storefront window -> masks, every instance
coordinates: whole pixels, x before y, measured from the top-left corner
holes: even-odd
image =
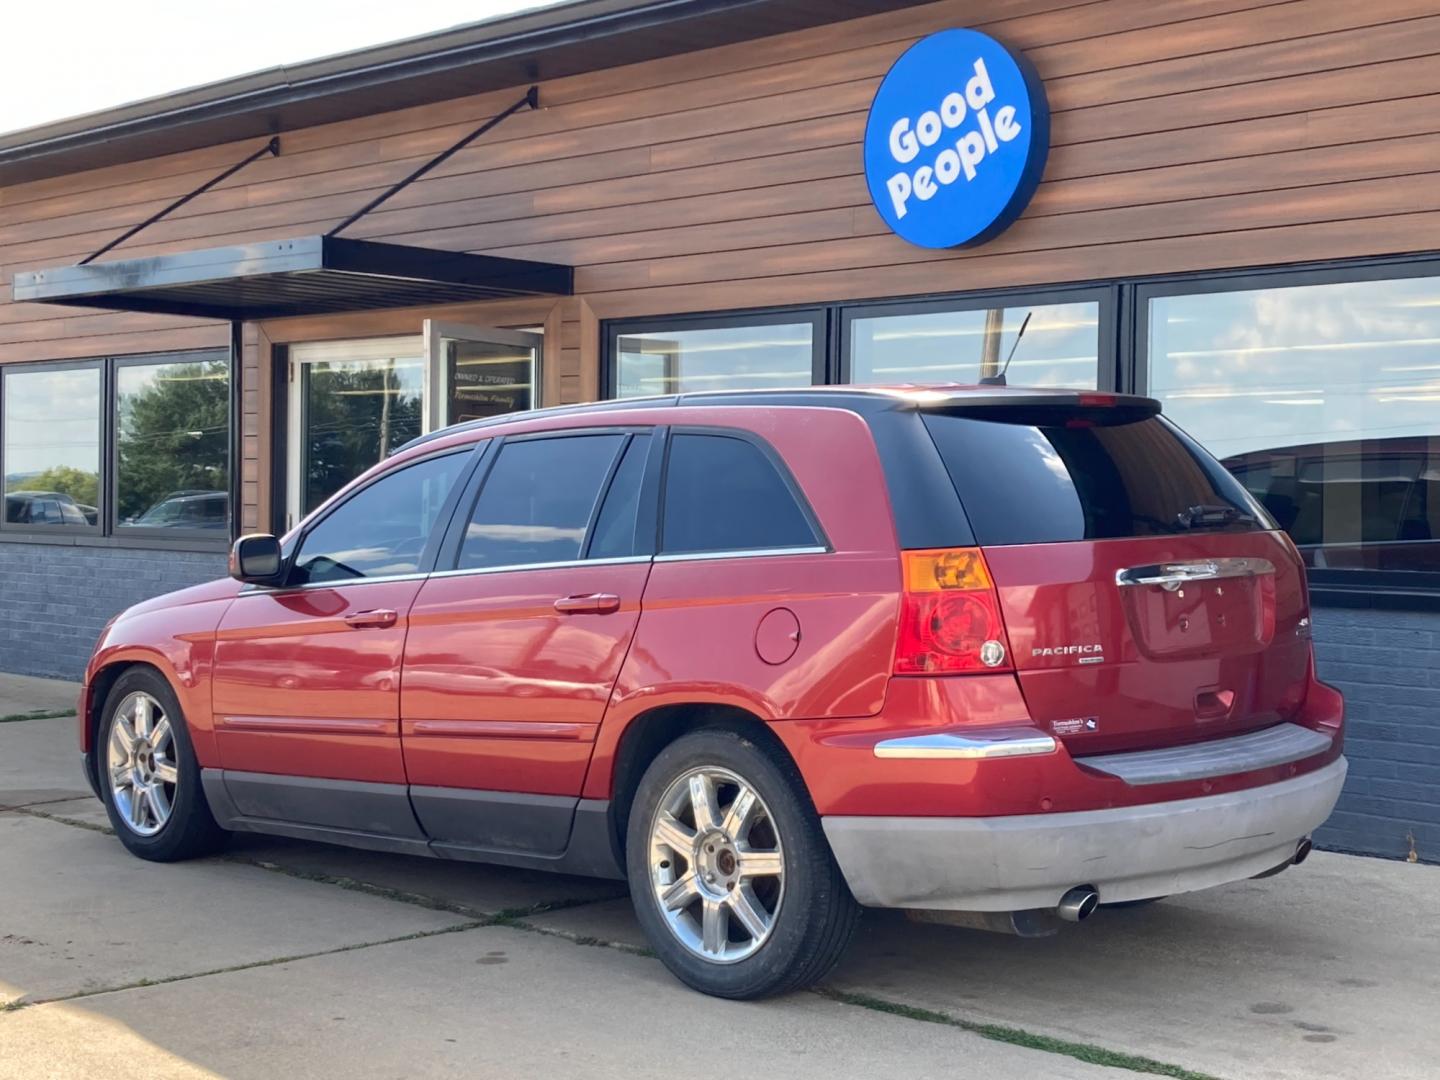
[[[384,459],[392,451],[423,432],[424,361],[419,354],[355,359],[318,360],[301,363],[301,448],[303,456],[302,513],[308,512],[365,470]]]
[[[228,528],[229,390],[228,361],[222,358],[182,362],[118,363],[116,370],[116,531],[131,529],[195,530],[223,536]]]
[[[1164,402],[1166,412],[1221,459],[1292,536],[1310,565],[1317,568],[1440,571],[1440,278],[1412,278],[1153,297],[1149,301],[1148,392]]]
[[[81,366],[38,366],[3,370],[3,479],[6,526],[25,528],[96,529],[99,523],[102,428],[102,368],[94,363]]]
[[[793,321],[741,325],[649,330],[619,334],[615,348],[616,396],[627,397],[684,392],[805,386],[813,381],[818,336],[815,323],[803,315]]]
[[[850,380],[857,383],[974,382],[1005,370],[1010,385],[1095,388],[1098,370],[1100,306],[1098,302],[1026,305],[1022,302],[1000,307],[959,310],[913,310],[895,313],[857,313],[847,316]]]

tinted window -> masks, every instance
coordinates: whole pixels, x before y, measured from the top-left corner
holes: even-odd
[[[607,492],[590,541],[587,558],[615,558],[653,551],[653,534],[643,546],[636,543],[637,516],[646,461],[650,450],[649,435],[637,435],[631,439]]]
[[[580,557],[586,533],[614,459],[626,440],[625,435],[609,434],[506,442],[481,489],[463,542],[458,567],[465,569],[571,561]]]
[[[223,530],[227,527],[226,507],[229,478],[229,360],[222,358],[150,364],[125,363],[115,370],[116,430],[116,527]]]
[[[99,495],[101,448],[101,368],[94,365],[73,368],[23,367],[3,372],[3,485],[6,495],[6,521],[18,524],[79,527],[95,524]],[[57,504],[63,497],[77,507],[77,512],[66,516]]]
[[[1005,368],[1012,383],[1028,386],[1095,387],[1098,372],[1100,303],[1091,302],[1031,306],[1017,301],[1004,308],[916,312],[901,314],[856,314],[849,325],[851,381],[858,383],[934,382],[939,381],[972,382]]]
[[[977,538],[981,544],[1024,544],[1168,534],[1191,531],[1269,527],[1255,518],[1264,514],[1221,465],[1166,421],[1156,418],[1097,426],[1082,418],[1039,425],[927,413],[924,419],[969,516]]]
[[[791,491],[772,461],[756,444],[740,438],[701,434],[677,434],[671,441],[666,476],[663,537],[663,552],[676,553],[816,546],[818,539]]]
[[[814,324],[810,322],[681,329],[661,325],[620,335],[615,344],[618,397],[627,397],[691,391],[805,385],[812,381],[815,346]]]
[[[1322,568],[1440,571],[1440,411],[1437,407],[1436,344],[1440,339],[1440,278],[1432,277],[1342,282],[1155,297],[1148,304],[1148,388],[1172,416],[1237,474],[1294,539],[1308,564]]]
[[[331,512],[304,537],[291,579],[293,584],[354,579],[416,572],[430,533],[450,491],[469,457],[467,451],[434,458],[397,470],[368,485]]]

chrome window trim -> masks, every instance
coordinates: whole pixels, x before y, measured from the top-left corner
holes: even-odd
[[[654,562],[675,562],[726,559],[736,559],[811,554],[829,554],[831,549],[818,545],[809,546],[759,549],[724,550],[709,552],[701,552],[669,553],[655,556]]]
[[[511,564],[493,567],[468,568],[426,572],[412,572],[282,586],[247,585],[241,590],[241,594],[252,592],[276,594],[315,589],[350,587],[376,583],[500,573],[505,572],[643,563],[651,561],[650,555],[597,559],[584,559],[537,563]]]
[[[509,564],[491,567],[459,568],[433,572],[426,576],[443,578],[519,571],[644,563],[652,560],[650,555],[639,555],[596,559],[584,559],[566,560],[538,563]]]
[[[1055,737],[1021,729],[1011,733],[996,732],[993,737],[979,737],[940,732],[880,740],[873,748],[874,757],[884,759],[913,759],[922,760],[953,759],[968,760],[1004,758],[1054,753],[1058,745]]]

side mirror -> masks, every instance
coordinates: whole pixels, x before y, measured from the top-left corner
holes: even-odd
[[[283,567],[280,541],[272,534],[250,534],[237,539],[232,548],[229,559],[229,575],[240,581],[260,585],[279,585]]]

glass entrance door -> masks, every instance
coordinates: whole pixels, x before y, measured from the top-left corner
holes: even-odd
[[[290,370],[287,525],[292,525],[336,491],[409,440],[427,431],[425,361],[420,338],[409,337],[352,342],[328,342],[293,346]]]
[[[432,375],[428,413],[435,428],[498,415],[536,408],[542,337],[535,333],[472,327],[427,320],[424,331],[426,355]]]

